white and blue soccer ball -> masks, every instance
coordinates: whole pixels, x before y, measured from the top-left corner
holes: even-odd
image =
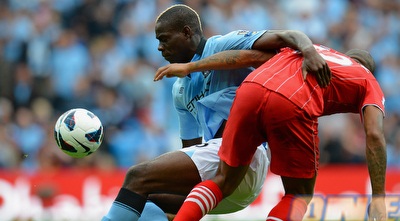
[[[81,108],[73,109],[67,111],[59,117],[55,125],[54,131],[54,135],[57,145],[62,151],[70,156],[77,158],[81,158],[90,155],[98,149],[102,142],[104,134],[102,124],[100,120],[96,115],[89,111],[85,109]]]

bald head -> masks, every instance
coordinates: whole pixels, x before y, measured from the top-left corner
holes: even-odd
[[[183,4],[176,4],[168,8],[160,14],[156,20],[156,23],[163,23],[164,25],[168,25],[171,29],[176,30],[181,30],[184,26],[188,26],[192,29],[194,33],[201,35],[202,35],[202,29],[200,19],[198,13],[188,6]]]
[[[345,53],[347,55],[355,60],[367,68],[372,73],[374,73],[375,69],[375,63],[373,58],[368,51],[360,49],[352,49]]]

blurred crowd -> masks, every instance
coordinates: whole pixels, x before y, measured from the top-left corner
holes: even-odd
[[[206,37],[217,34],[224,34],[237,29],[255,30],[268,29],[294,29],[304,31],[313,41],[344,52],[351,48],[369,49],[377,63],[376,76],[384,91],[386,98],[385,129],[388,153],[388,166],[400,166],[400,0],[187,0],[0,0],[0,168],[13,169],[24,169],[32,171],[65,167],[96,167],[104,169],[124,168],[155,157],[167,151],[175,150],[181,147],[178,131],[177,117],[172,105],[171,90],[174,79],[166,79],[153,83],[153,77],[157,68],[166,64],[157,49],[158,44],[154,32],[154,22],[160,12],[175,3],[184,3],[195,9],[201,16]],[[70,108],[84,107],[99,116],[105,128],[105,136],[103,144],[95,154],[83,159],[74,159],[61,152],[57,147],[53,137],[54,125],[58,117]],[[363,128],[357,113],[323,117],[320,122],[321,163],[365,163],[365,144]]]

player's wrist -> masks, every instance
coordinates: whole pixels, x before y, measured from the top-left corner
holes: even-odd
[[[310,56],[314,54],[318,54],[317,50],[315,49],[313,45],[309,45],[311,46],[307,46],[302,49],[301,50],[302,53],[304,57],[309,56],[310,54]]]
[[[187,72],[186,74],[192,73],[193,72],[200,71],[199,69],[198,71],[199,64],[198,66],[198,62],[188,62],[190,63],[186,63],[186,68]]]
[[[195,62],[190,62],[185,64],[186,66],[186,71],[187,71],[186,75],[187,75],[194,72],[199,72],[203,71],[208,70],[209,66],[209,65],[203,62],[197,61]]]

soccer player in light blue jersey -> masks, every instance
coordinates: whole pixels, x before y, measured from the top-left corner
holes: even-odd
[[[161,213],[175,214],[192,188],[198,183],[216,175],[219,160],[218,153],[222,135],[237,88],[253,68],[244,68],[230,71],[214,70],[192,73],[177,79],[173,87],[173,101],[179,117],[180,133],[183,149],[164,154],[153,160],[133,166],[127,171],[123,185],[108,213],[103,217],[102,221],[115,220],[154,220],[167,220],[166,216]],[[239,49],[255,49],[265,51],[274,51],[283,47],[290,47],[300,50],[304,57],[303,69],[314,73],[324,73],[328,70],[326,64],[314,48],[310,39],[302,33],[297,31],[234,31],[225,35],[214,36],[207,39],[204,37],[199,16],[195,11],[186,5],[179,4],[171,7],[162,12],[156,20],[156,37],[159,41],[158,49],[164,58],[171,63],[185,63],[199,60],[221,51]],[[239,186],[232,195],[224,199],[210,214],[218,214],[230,213],[243,209],[254,201],[261,191],[268,169],[269,162],[266,151],[266,146],[259,146],[250,166]],[[251,63],[258,62],[263,63],[265,58],[257,56],[251,59]]]

